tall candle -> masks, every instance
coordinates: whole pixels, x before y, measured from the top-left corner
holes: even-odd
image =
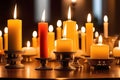
[[[49,23],[45,22],[45,11],[44,9],[42,16],[42,22],[39,22],[38,25],[38,33],[40,41],[40,57],[43,58],[48,58],[49,57],[48,54],[48,24]]]
[[[58,27],[56,29],[57,33],[56,37],[57,35],[57,39],[61,39],[62,34],[62,30],[61,25],[62,27],[62,22],[63,21],[59,20],[58,19],[57,24]]]
[[[79,50],[79,39],[78,28],[78,24],[76,24],[76,30],[75,34],[76,46],[76,50]]]
[[[113,56],[116,57],[120,57],[120,41],[119,39],[118,46],[119,47],[115,47],[113,50]]]
[[[37,48],[38,43],[37,40],[37,31],[33,31],[32,37],[33,35],[32,42],[32,46],[35,48]]]
[[[0,50],[3,50],[3,40],[2,35],[2,31],[0,29]]]
[[[8,28],[6,26],[4,29],[4,50],[6,50],[7,52],[8,48]]]
[[[85,35],[86,37],[85,31],[85,27],[83,25],[81,28],[81,49],[83,52],[84,54],[85,52]]]
[[[22,20],[16,19],[17,17],[17,5],[15,5],[14,15],[14,19],[9,19],[7,23],[9,24],[7,24],[8,26],[8,50],[11,51],[17,51],[22,50]]]
[[[91,23],[91,14],[89,12],[87,19],[88,24],[87,22],[86,25],[86,52],[89,56],[90,54],[90,47],[93,43],[93,23]]]
[[[55,35],[53,31],[53,25],[50,25],[49,28],[48,39],[48,43],[49,55],[50,56],[54,48]]]
[[[107,38],[108,38],[108,18],[106,14],[104,17],[104,37]]]

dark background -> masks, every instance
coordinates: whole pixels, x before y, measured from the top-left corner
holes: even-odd
[[[22,29],[23,31],[23,46],[26,46],[26,41],[29,40],[31,41],[32,37],[32,34],[33,30],[37,30],[37,22],[35,22],[34,17],[34,1],[36,0],[1,0],[0,3],[0,28],[3,32],[4,27],[7,26],[7,20],[13,18],[13,13],[15,4],[17,3],[18,10],[17,11],[18,15],[18,19],[22,19],[23,25]],[[66,8],[62,8],[63,4],[66,5],[70,5],[73,7],[71,8],[75,8],[74,11],[74,16],[72,16],[72,19],[76,21],[79,25],[79,30],[82,25],[85,25],[87,16],[88,13],[92,13],[93,21],[95,25],[96,30],[100,32],[101,34],[103,31],[103,22],[102,24],[98,24],[98,22],[94,15],[93,16],[92,4],[92,0],[84,0],[84,3],[80,4],[73,5],[66,3],[68,4],[66,4],[63,2],[68,0],[50,0],[50,12],[51,10],[50,17],[50,21],[48,21],[50,25],[51,24],[54,25],[54,30],[55,32],[56,23],[58,19],[61,19],[63,21],[67,19],[67,14],[66,16],[68,9],[67,11],[68,7]],[[103,4],[102,6],[103,12],[103,17],[106,13],[108,15],[109,19],[109,35],[113,35],[118,34],[120,33],[120,25],[119,27],[120,19],[120,9],[119,11],[120,0],[103,0]],[[79,1],[81,0],[77,0]],[[70,0],[69,1],[70,3]]]

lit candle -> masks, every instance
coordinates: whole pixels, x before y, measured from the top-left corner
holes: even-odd
[[[8,48],[8,28],[6,26],[4,29],[4,50],[6,50],[7,52]]]
[[[35,48],[37,48],[38,43],[37,42],[37,31],[33,31],[32,37],[33,35],[32,42],[32,46]]]
[[[38,25],[38,33],[40,41],[40,57],[43,58],[48,58],[49,57],[48,54],[48,24],[49,23],[45,22],[45,11],[44,9],[42,16],[42,22],[39,22]]]
[[[79,39],[78,28],[78,24],[76,24],[76,28],[75,37],[76,42],[75,40],[76,44],[76,50],[79,50]]]
[[[108,38],[108,18],[106,14],[104,17],[104,37],[107,38]]]
[[[98,40],[98,44],[94,44],[91,46],[91,50],[90,57],[93,59],[108,59],[109,57],[109,46],[105,44],[102,44],[102,36],[100,35]]]
[[[119,39],[118,46],[119,47],[115,47],[113,50],[113,56],[116,57],[120,57],[120,41]]]
[[[93,23],[91,23],[91,14],[89,12],[87,19],[88,24],[87,22],[86,25],[86,52],[89,56],[90,54],[90,47],[93,43]]]
[[[2,35],[2,31],[0,29],[0,50],[3,50],[3,40]]]
[[[76,21],[72,21],[71,18],[71,8],[69,6],[68,15],[68,20],[63,22],[63,28],[64,30],[66,24],[66,30],[67,30],[66,34],[66,38],[69,38],[73,40],[73,50],[76,52],[77,51],[76,46],[75,34],[76,30]]]
[[[50,56],[54,48],[55,35],[53,31],[53,25],[50,25],[49,28],[48,39],[48,43],[49,55]]]
[[[59,27],[56,28],[57,34],[57,39],[61,39],[62,34],[62,30],[61,25],[62,27],[62,21],[60,20],[57,21],[57,26]]]
[[[21,51],[22,49],[22,20],[16,19],[17,17],[17,5],[15,5],[14,15],[14,19],[12,19],[8,20],[8,25],[7,23],[8,27],[8,50],[11,51]]]
[[[83,25],[81,28],[81,48],[83,52],[84,54],[85,52],[85,27]]]
[[[97,43],[98,41],[99,34],[96,30],[95,35],[94,43]]]

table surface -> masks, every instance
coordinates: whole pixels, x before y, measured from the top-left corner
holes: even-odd
[[[3,63],[0,63],[0,78],[9,78],[24,79],[98,79],[107,78],[111,79],[109,78],[113,79],[113,78],[115,79],[120,78],[120,65],[116,65],[114,61],[111,65],[111,68],[109,70],[105,70],[99,71],[91,70],[91,69],[87,62],[84,63],[82,68],[79,68],[73,71],[63,71],[53,70],[57,67],[60,66],[59,62],[53,61],[55,62],[51,61],[53,62],[48,62],[48,66],[52,67],[54,69],[52,70],[36,70],[34,69],[40,66],[40,62],[35,60],[34,62],[30,62],[28,63],[24,62],[23,65],[24,63],[25,67],[24,69],[6,69],[5,66],[7,64]],[[82,60],[81,62],[83,62]]]

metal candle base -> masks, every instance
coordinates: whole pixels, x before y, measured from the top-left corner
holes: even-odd
[[[32,57],[36,55],[29,55],[25,54],[21,56],[23,56],[23,62],[32,62],[32,60],[33,62]]]
[[[41,66],[36,68],[35,70],[52,70],[52,68],[48,67],[47,68],[47,64],[46,66],[48,60],[50,59],[48,58],[36,58],[36,60],[39,60],[41,64]]]
[[[5,51],[5,52],[7,55],[7,65],[6,63],[5,68],[10,69],[20,69],[24,68],[24,65],[21,63],[22,57],[21,55],[22,51]]]

